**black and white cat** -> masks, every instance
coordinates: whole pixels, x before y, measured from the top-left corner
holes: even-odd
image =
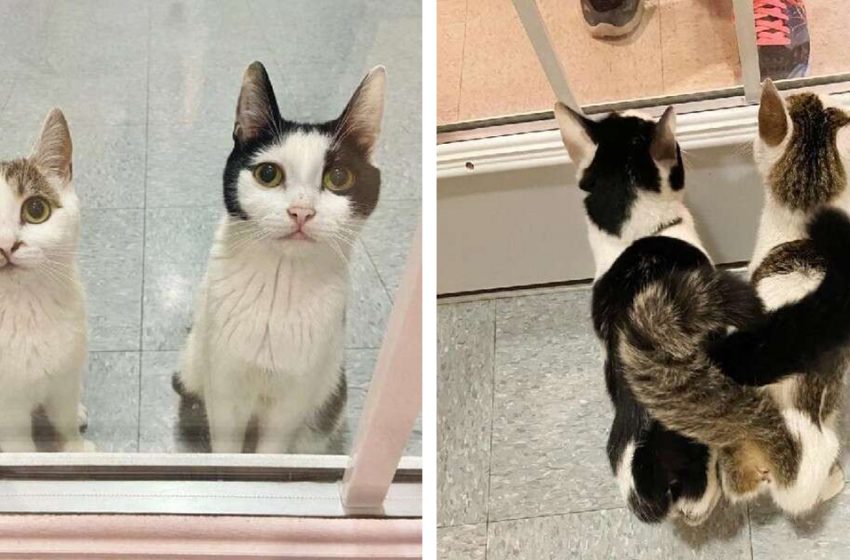
[[[80,436],[79,423],[85,423],[81,402],[82,378],[87,349],[85,299],[76,261],[80,232],[80,206],[72,181],[72,141],[65,117],[59,109],[54,109],[47,115],[38,139],[29,157],[0,162],[0,386],[0,449],[4,452],[27,452],[37,450],[33,423],[50,426],[50,448],[65,451],[92,451],[95,447]]]
[[[181,370],[173,384],[185,401],[204,407],[213,452],[315,453],[342,452],[347,388],[343,365],[346,299],[349,286],[348,258],[358,232],[379,201],[380,173],[371,160],[380,131],[384,102],[385,70],[378,66],[364,78],[338,119],[318,124],[299,123],[282,118],[268,75],[260,62],[253,62],[245,72],[233,132],[234,146],[224,171],[224,200],[227,212],[218,225],[205,277],[199,289],[193,326],[183,353]]]
[[[675,134],[675,114],[670,107],[658,122],[634,113],[612,114],[597,122],[586,118],[559,103],[554,107],[564,143],[576,168],[580,188],[588,194],[584,200],[590,244],[596,266],[592,306],[594,328],[606,349],[605,380],[615,413],[607,446],[608,457],[624,499],[641,520],[655,523],[672,516],[681,516],[690,523],[700,523],[710,514],[722,494],[716,474],[716,453],[703,444],[667,429],[649,415],[624,380],[618,350],[620,325],[625,319],[632,300],[644,287],[675,269],[714,269],[696,231],[693,219],[683,201],[684,170]]]

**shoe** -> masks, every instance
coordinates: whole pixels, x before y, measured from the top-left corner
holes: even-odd
[[[754,9],[756,32],[756,40],[759,56],[761,79],[779,80],[802,77],[807,74],[809,65],[810,43],[805,6],[803,0],[754,0]]]
[[[628,34],[638,26],[642,17],[644,0],[581,0],[582,13],[593,37],[604,38],[618,37]]]

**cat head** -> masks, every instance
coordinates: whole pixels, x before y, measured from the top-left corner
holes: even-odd
[[[370,71],[357,88],[339,117],[331,121],[316,124],[295,122],[282,117],[267,72],[261,63],[253,62],[245,72],[237,106],[233,136],[234,146],[224,170],[224,199],[229,216],[251,230],[247,235],[282,251],[295,252],[308,251],[320,245],[346,251],[364,221],[376,207],[380,188],[380,172],[371,161],[380,132],[384,101],[385,71],[381,65]]]
[[[659,226],[650,216],[638,215],[634,208],[643,201],[658,203],[679,202],[683,199],[684,173],[680,151],[675,135],[675,112],[670,106],[658,121],[633,113],[613,113],[598,121],[586,118],[561,103],[556,103],[555,112],[564,144],[577,169],[578,186],[587,193],[584,204],[590,222],[605,233],[618,237],[626,235],[632,239],[652,233],[651,229]],[[665,213],[653,212],[657,216]]]
[[[54,109],[49,112],[30,155],[26,158],[0,162],[0,276],[20,274],[32,270],[54,267],[56,277],[62,276],[60,267],[73,260],[79,237],[79,204],[72,183],[72,143],[67,123],[60,109]]]
[[[754,157],[771,199],[790,210],[808,212],[825,203],[832,202],[846,190],[848,162],[850,157],[850,113],[834,105],[828,97],[809,92],[798,93],[783,99],[772,82],[767,79],[763,85],[758,115],[758,134],[754,142]]]

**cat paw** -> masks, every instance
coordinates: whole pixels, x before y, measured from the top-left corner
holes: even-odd
[[[821,491],[820,496],[820,501],[827,501],[839,494],[843,489],[845,485],[845,476],[842,467],[836,463],[831,470],[829,476],[825,485]]]
[[[77,413],[78,426],[81,433],[85,432],[88,426],[88,418],[87,409],[83,403],[79,403]]]

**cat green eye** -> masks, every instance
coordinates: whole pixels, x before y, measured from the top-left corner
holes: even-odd
[[[49,202],[41,196],[34,196],[27,199],[23,205],[21,215],[23,221],[32,224],[39,224],[44,222],[51,216],[51,207]]]
[[[325,172],[323,179],[323,186],[332,191],[342,191],[346,190],[352,186],[354,182],[354,175],[348,168],[336,166],[329,169]]]
[[[273,163],[261,163],[254,168],[253,174],[255,179],[263,186],[269,188],[273,188],[278,186],[283,182],[284,176],[283,170],[277,165]]]

